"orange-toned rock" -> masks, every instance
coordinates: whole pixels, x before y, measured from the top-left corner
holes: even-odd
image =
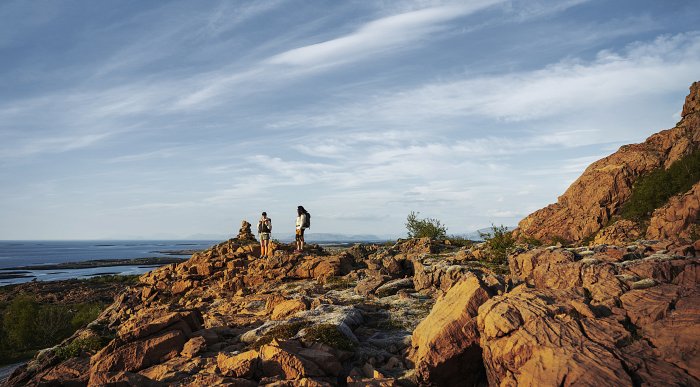
[[[700,148],[700,119],[697,114],[697,97],[700,87],[700,83],[696,82],[690,87],[690,94],[683,109],[685,115],[675,128],[659,132],[649,137],[644,143],[624,146],[613,154],[590,165],[584,172],[558,199],[557,203],[552,204],[529,215],[519,223],[515,236],[533,238],[543,241],[552,241],[559,238],[572,242],[579,242],[594,235],[609,222],[614,215],[618,214],[623,204],[630,198],[633,183],[642,175],[658,168],[667,168],[676,160]],[[657,233],[658,229],[652,231]]]
[[[308,302],[302,299],[291,299],[282,302],[275,306],[273,310],[271,315],[271,319],[276,320],[282,319],[292,315],[297,312],[305,310],[309,308]]]
[[[262,367],[264,376],[280,376],[286,379],[299,379],[303,377],[325,376],[325,373],[313,362],[296,354],[301,350],[301,346],[297,342],[273,340],[269,345],[265,345],[260,348],[260,356],[262,360]]]
[[[116,371],[127,371],[134,372],[149,366],[166,360],[178,355],[187,340],[185,334],[178,330],[171,330],[146,339],[139,340],[121,345],[115,340],[91,358],[91,373],[94,374]]]
[[[571,386],[576,385],[633,385],[632,379],[625,370],[625,366],[605,345],[591,340],[581,331],[580,318],[570,305],[569,300],[585,301],[584,294],[566,290],[550,291],[539,289],[530,289],[522,286],[505,295],[494,297],[479,308],[478,323],[489,385]]]
[[[687,193],[673,197],[662,207],[655,210],[652,215],[646,233],[646,237],[650,239],[667,239],[671,240],[686,239],[692,239],[692,232],[700,232],[700,225],[697,223],[700,218],[700,182],[697,182]]]
[[[481,360],[481,349],[479,345],[479,334],[476,324],[476,316],[479,308],[490,296],[488,288],[484,286],[476,275],[469,273],[436,302],[427,318],[422,321],[414,331],[412,337],[412,352],[411,357],[415,364],[418,379],[421,383],[441,385],[476,384],[479,379],[483,377],[483,366]]]
[[[260,355],[256,350],[251,350],[235,355],[231,355],[221,352],[217,355],[217,364],[223,375],[227,376],[231,376],[239,378],[259,378],[261,374],[261,360]]]
[[[192,338],[186,342],[181,352],[181,356],[188,358],[192,358],[193,357],[206,348],[206,338],[199,336]]]
[[[598,245],[601,244],[624,244],[638,240],[643,234],[638,224],[633,221],[624,219],[613,223],[613,224],[602,229],[597,233],[592,243]]]

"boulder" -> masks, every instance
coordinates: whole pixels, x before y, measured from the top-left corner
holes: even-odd
[[[271,319],[276,320],[283,319],[296,313],[300,311],[307,310],[309,307],[309,302],[303,299],[291,299],[282,302],[276,305],[273,310],[271,314]]]
[[[646,237],[650,239],[660,239],[675,240],[684,239],[688,240],[697,239],[697,234],[700,233],[700,224],[697,223],[700,218],[700,182],[698,182],[686,193],[673,197],[662,207],[655,210],[652,215],[646,233]]]
[[[476,320],[478,308],[490,298],[490,291],[479,279],[476,275],[469,273],[436,302],[428,316],[415,329],[412,336],[412,353],[410,357],[414,361],[418,379],[421,383],[439,385],[456,385],[462,383],[466,385],[475,385],[484,376],[482,359]]]
[[[312,361],[297,355],[301,349],[301,345],[297,342],[291,341],[283,341],[273,340],[269,345],[265,345],[260,348],[260,357],[262,360],[262,371],[265,376],[280,376],[284,379],[300,379],[304,377],[325,376],[325,374],[317,364]]]
[[[217,365],[223,375],[228,376],[232,376],[238,378],[256,379],[260,377],[262,372],[262,366],[260,354],[256,350],[251,350],[239,354],[233,355],[221,352],[217,356]]]

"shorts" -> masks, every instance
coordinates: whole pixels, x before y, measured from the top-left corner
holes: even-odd
[[[301,228],[296,230],[296,240],[299,241],[303,241],[304,239],[304,230],[306,229]]]
[[[260,239],[261,241],[266,240],[270,240],[270,233],[260,233]]]

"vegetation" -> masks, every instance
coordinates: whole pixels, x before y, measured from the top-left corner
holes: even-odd
[[[354,349],[355,344],[341,332],[338,329],[334,324],[318,324],[306,329],[305,332],[304,338],[309,341],[318,342],[325,344],[338,349],[350,351]]]
[[[92,284],[119,283],[129,285],[134,285],[138,283],[139,275],[102,275],[80,280]]]
[[[103,305],[90,303],[70,305],[48,304],[40,304],[30,297],[26,296],[19,296],[8,304],[0,306],[0,365],[31,357],[37,350],[53,346],[68,337],[81,327],[94,320],[103,309]]]
[[[664,205],[672,196],[689,191],[694,184],[700,181],[700,151],[696,151],[674,162],[668,169],[659,168],[639,178],[634,184],[630,198],[623,206],[620,216],[624,218],[641,222],[648,220],[654,210]]]
[[[446,237],[447,227],[438,220],[437,219],[429,218],[418,219],[419,212],[412,211],[407,217],[406,227],[408,231],[408,238],[421,238],[428,237],[432,239],[441,239]]]
[[[488,260],[497,264],[507,263],[508,254],[515,248],[516,241],[511,232],[503,225],[499,226],[491,225],[491,232],[481,233],[480,231],[480,235],[485,241],[487,250],[489,255]]]
[[[308,322],[303,320],[299,321],[293,322],[278,325],[272,328],[264,334],[254,343],[253,347],[257,349],[264,345],[268,344],[274,339],[289,339],[293,337],[303,328],[308,325]]]
[[[471,247],[474,243],[473,241],[466,238],[462,236],[456,235],[451,235],[447,237],[447,239],[450,243],[452,245],[459,247]]]
[[[95,352],[100,349],[106,344],[104,340],[96,336],[89,336],[84,338],[76,339],[71,342],[67,345],[56,348],[56,354],[60,360],[65,360],[74,357],[80,356],[84,352]]]

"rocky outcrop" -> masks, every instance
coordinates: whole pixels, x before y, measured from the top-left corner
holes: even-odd
[[[700,88],[700,83],[696,82],[692,85],[683,110],[683,118],[675,128],[663,131],[649,137],[644,143],[623,146],[615,153],[590,165],[578,179],[559,197],[557,202],[531,214],[520,222],[516,235],[522,238],[533,238],[546,242],[561,240],[572,242],[580,242],[595,235],[612,220],[630,196],[634,182],[642,175],[658,168],[668,168],[673,162],[694,151],[700,149],[700,124],[698,95]]]
[[[651,217],[646,233],[646,237],[650,239],[663,239],[667,240],[684,239],[691,239],[695,240],[699,239],[700,231],[700,182],[698,182],[685,194],[678,196],[672,197],[667,204],[660,208],[655,210]]]
[[[598,259],[587,250],[540,249],[519,254],[511,259],[513,278],[524,283],[510,292],[493,298],[483,304],[478,312],[478,324],[489,383],[494,385],[513,384],[560,385],[594,384],[615,385],[655,385],[673,383],[684,385],[700,384],[700,364],[696,363],[700,349],[700,339],[697,328],[700,323],[700,308],[694,303],[700,294],[700,286],[693,279],[700,263],[697,259],[650,253],[643,255],[631,255],[623,262],[606,262]]]
[[[437,301],[429,316],[420,323],[412,334],[412,359],[415,363],[418,380],[422,383],[440,385],[476,385],[484,376],[481,350],[476,322],[478,308],[493,295],[499,286],[490,287],[475,274],[469,273]],[[492,278],[490,282],[500,283],[497,279]]]

